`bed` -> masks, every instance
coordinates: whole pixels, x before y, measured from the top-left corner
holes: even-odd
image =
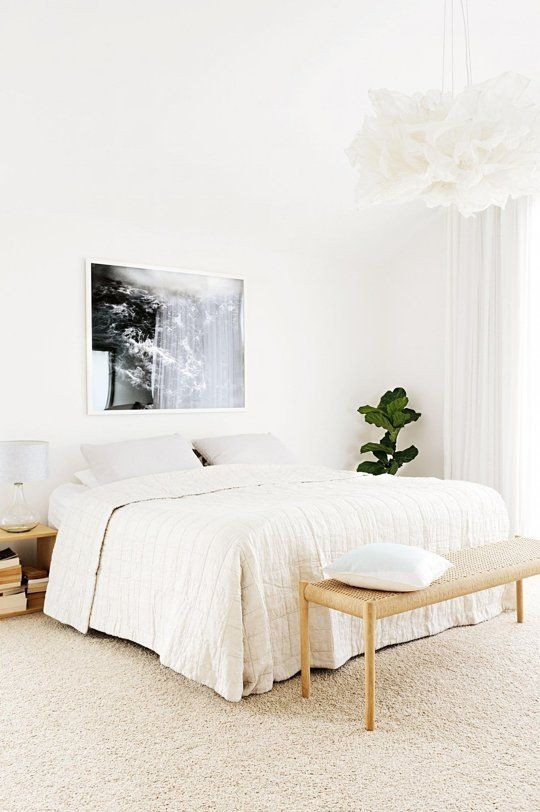
[[[45,613],[85,633],[91,628],[134,641],[158,653],[163,664],[234,702],[247,695],[270,690],[274,682],[289,678],[299,671],[298,580],[317,581],[323,577],[323,567],[351,548],[383,539],[425,547],[439,553],[500,540],[508,537],[508,516],[500,496],[490,488],[470,483],[423,478],[360,475],[352,472],[292,465],[221,465],[133,478],[90,489],[79,490],[62,516],[46,594]],[[499,588],[380,621],[377,648],[440,632],[452,626],[475,623],[493,617],[503,609],[503,590]],[[315,607],[311,619],[312,666],[335,669],[363,650],[361,620]]]
[[[48,525],[56,529],[60,528],[71,507],[75,504],[78,498],[88,492],[89,488],[81,484],[68,482],[57,486],[52,492],[49,498],[48,519]]]

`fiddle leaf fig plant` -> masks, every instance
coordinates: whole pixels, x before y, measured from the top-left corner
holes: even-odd
[[[368,405],[359,407],[358,412],[363,415],[366,422],[385,430],[384,435],[379,442],[369,442],[361,446],[360,453],[372,453],[376,460],[366,460],[358,465],[357,471],[375,475],[386,474],[395,475],[402,465],[411,461],[418,455],[418,449],[413,445],[401,450],[397,450],[397,440],[400,432],[404,426],[419,419],[421,414],[408,407],[408,398],[405,390],[401,387],[385,392],[376,407]]]

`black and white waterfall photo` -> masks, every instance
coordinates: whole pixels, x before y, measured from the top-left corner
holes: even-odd
[[[127,410],[167,411],[180,410],[242,409],[245,404],[244,366],[244,284],[242,279],[189,271],[138,266],[109,264],[89,261],[87,265],[88,327],[88,411],[93,414]]]

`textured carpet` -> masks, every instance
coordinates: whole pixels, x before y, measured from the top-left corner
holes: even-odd
[[[0,802],[2,812],[22,809],[61,812],[65,810],[250,810],[356,810],[362,811],[540,810],[539,765],[540,593],[538,581],[526,583],[526,624],[517,626],[512,612],[476,626],[450,630],[430,638],[386,649],[378,653],[378,730],[365,734],[362,725],[363,657],[357,658],[335,672],[315,672],[312,700],[300,700],[298,677],[275,686],[271,692],[232,704],[160,665],[155,655],[135,645],[96,634],[86,637],[39,614],[0,622],[2,784]]]

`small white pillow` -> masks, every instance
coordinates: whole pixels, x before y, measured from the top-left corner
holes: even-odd
[[[324,575],[352,586],[385,591],[406,592],[425,588],[444,574],[454,564],[435,553],[418,547],[394,543],[372,543],[348,552],[324,569]]]
[[[293,464],[297,461],[291,451],[276,437],[270,433],[263,434],[250,434],[203,438],[193,441],[193,446],[204,458],[210,465],[229,464]]]
[[[200,468],[202,464],[196,456],[190,443],[179,435],[172,435],[111,443],[103,445],[81,445],[81,451],[97,481],[101,485],[128,478],[180,470]]]
[[[82,484],[89,488],[96,488],[99,484],[91,469],[86,469],[74,473],[74,477],[79,480]]]

